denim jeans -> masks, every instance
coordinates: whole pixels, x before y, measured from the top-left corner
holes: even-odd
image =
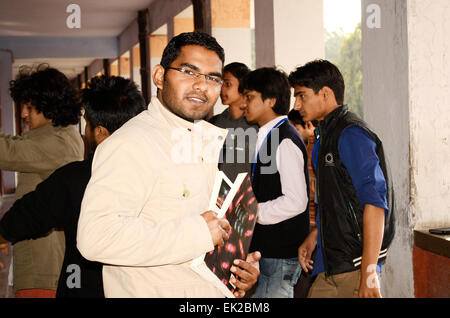
[[[295,284],[296,284],[301,272],[301,267],[298,262],[297,258],[284,259],[266,258],[261,258],[259,262],[260,266],[260,272],[255,293],[253,294],[252,298],[293,298]]]

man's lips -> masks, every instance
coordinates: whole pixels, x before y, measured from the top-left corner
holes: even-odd
[[[208,98],[206,96],[192,95],[193,96],[188,96],[185,98],[192,102],[197,103],[201,103],[203,104],[208,102]]]

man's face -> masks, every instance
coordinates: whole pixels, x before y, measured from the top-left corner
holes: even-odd
[[[301,125],[299,124],[295,124],[291,122],[291,123],[296,129],[299,133],[305,143],[307,142],[309,137],[310,137],[307,130]]]
[[[229,105],[237,102],[239,106],[242,98],[238,90],[239,86],[239,80],[229,72],[225,72],[223,76],[224,83],[221,88],[221,92],[220,95],[222,102],[223,105]]]
[[[161,91],[162,104],[175,114],[184,119],[191,121],[204,119],[215,104],[219,96],[221,85],[210,81],[207,81],[203,75],[196,77],[188,75],[173,69],[165,69],[165,81],[158,87]],[[179,56],[172,62],[171,67],[178,68],[183,68],[192,71],[213,76],[221,77],[223,64],[219,57],[215,52],[198,45],[189,45],[181,48]]]
[[[264,118],[266,118],[272,106],[270,103],[270,99],[267,99],[263,102],[261,94],[257,91],[244,90],[244,100],[243,105],[245,106],[245,110],[244,115],[249,123],[258,123],[264,122]]]
[[[222,86],[220,95],[223,105],[229,105],[229,112],[232,118],[236,120],[243,116],[244,110],[242,107],[243,97],[239,92],[239,81],[234,75],[229,72],[225,72],[223,76],[224,82]]]
[[[29,101],[28,103],[24,103],[22,106],[21,114],[21,118],[24,119],[26,125],[28,125],[29,129],[35,129],[51,123],[51,119],[47,119],[43,114],[44,113],[38,113],[35,107]]]
[[[299,111],[302,117],[305,122],[313,120],[322,120],[326,115],[326,108],[325,101],[323,97],[323,93],[321,89],[316,95],[312,89],[302,86],[295,85],[294,88],[294,99],[295,97],[294,109]]]

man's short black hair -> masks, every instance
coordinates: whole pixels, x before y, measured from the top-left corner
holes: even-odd
[[[293,109],[288,113],[288,118],[292,123],[296,125],[301,125],[304,129],[305,127],[305,123],[301,115],[297,110]]]
[[[316,94],[325,86],[329,87],[334,93],[336,101],[339,105],[343,105],[344,100],[345,86],[343,77],[337,66],[326,60],[314,60],[298,68],[289,75],[289,81],[291,86],[303,86],[312,89]]]
[[[243,79],[250,71],[250,69],[245,64],[238,62],[234,62],[226,65],[223,69],[223,74],[227,73],[227,72],[231,74],[239,81],[239,85],[241,85]]]
[[[172,63],[179,55],[182,47],[190,45],[196,45],[201,46],[216,53],[222,62],[223,66],[225,58],[224,50],[218,43],[215,38],[205,33],[201,32],[185,32],[187,33],[182,33],[172,38],[164,50],[163,53],[160,64],[164,69],[171,66]]]
[[[135,83],[128,79],[122,77],[101,75],[103,76],[93,78],[88,83],[86,88],[82,90],[82,102],[85,109],[86,118],[89,122],[92,128],[99,126],[105,127],[111,134],[120,127],[127,121],[141,112],[146,109],[145,102],[140,92]]]
[[[288,79],[285,73],[274,68],[268,67],[262,67],[251,72],[246,76],[244,77],[241,89],[242,90],[256,91],[260,93],[263,101],[269,98],[275,98],[276,102],[272,109],[276,114],[283,115],[287,115],[290,107],[290,88]]]
[[[38,113],[43,113],[44,117],[52,120],[53,126],[64,126],[73,125],[78,123],[81,115],[81,104],[77,91],[71,84],[65,75],[56,69],[50,67],[46,64],[41,64],[35,69],[28,67],[21,67],[18,76],[10,82],[10,94],[14,101],[19,105],[30,102],[36,109]]]
[[[306,128],[306,124],[303,119],[299,111],[294,109],[292,109],[288,114],[288,118],[292,123],[296,125],[300,125],[304,128]],[[311,122],[314,127],[317,127],[318,125],[318,124],[317,120],[312,120]]]

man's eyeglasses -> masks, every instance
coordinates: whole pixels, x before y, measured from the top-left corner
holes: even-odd
[[[205,78],[207,83],[210,83],[214,85],[220,86],[224,83],[223,79],[218,76],[204,74],[182,67],[183,68],[170,67],[166,67],[166,69],[170,69],[175,70],[183,74],[185,77],[193,79],[197,79],[204,75]]]

